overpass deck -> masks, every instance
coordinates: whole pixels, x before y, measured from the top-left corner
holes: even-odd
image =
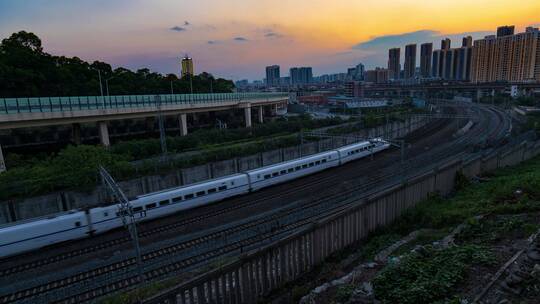
[[[0,129],[7,129],[21,127],[32,127],[56,124],[77,123],[134,118],[156,115],[159,110],[168,115],[208,111],[214,111],[246,107],[279,103],[288,100],[288,93],[219,93],[217,94],[188,94],[105,96],[50,97],[24,98],[8,98],[0,99]]]

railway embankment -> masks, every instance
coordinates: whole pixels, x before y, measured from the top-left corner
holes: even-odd
[[[499,169],[493,173],[469,179],[459,173],[456,180],[456,192],[449,197],[432,196],[406,212],[393,223],[370,234],[361,245],[354,245],[333,255],[321,266],[277,296],[299,303],[401,303],[470,303],[481,301],[488,303],[536,303],[540,295],[540,186],[540,156],[513,168]]]

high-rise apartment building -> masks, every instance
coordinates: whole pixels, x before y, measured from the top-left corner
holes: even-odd
[[[266,85],[269,87],[275,87],[280,85],[280,66],[278,65],[273,65],[271,66],[267,66],[266,69]]]
[[[290,76],[291,84],[294,85],[300,85],[309,84],[313,82],[313,78],[312,69],[311,67],[295,67],[290,69]]]
[[[186,56],[182,58],[181,63],[182,68],[181,73],[182,77],[184,77],[188,75],[193,76],[194,74],[194,67],[192,58],[191,58],[186,55]]]
[[[427,78],[431,76],[432,70],[433,43],[425,43],[421,45],[420,64],[420,73],[423,78]]]
[[[442,41],[441,44],[442,49],[433,52],[432,69],[432,77],[448,80],[466,81],[470,80],[471,66],[471,61],[472,49],[470,45],[472,44],[472,37],[468,36],[463,38],[462,47],[453,49],[448,47],[452,44],[448,38]]]
[[[511,36],[514,35],[515,27],[515,26],[511,25],[513,26],[502,26],[497,28],[497,37]]]
[[[405,47],[405,52],[404,73],[404,78],[407,79],[411,79],[415,77],[416,67],[416,56],[417,45],[415,44],[410,44]]]
[[[365,67],[362,63],[358,63],[360,64],[356,65],[356,71],[355,80],[361,81],[364,80]]]
[[[498,36],[487,36],[483,39],[478,40],[474,42],[472,54],[472,71],[471,80],[476,83],[486,82],[507,81],[511,82],[534,81],[540,81],[540,53],[540,31],[536,28],[528,27],[524,33],[507,35],[514,30],[509,26],[498,28]]]
[[[392,80],[396,80],[400,78],[401,69],[400,58],[400,48],[394,48],[389,50],[389,58],[388,62],[389,78]]]
[[[447,50],[451,48],[451,40],[448,38],[447,38],[441,41],[441,49],[443,50]]]

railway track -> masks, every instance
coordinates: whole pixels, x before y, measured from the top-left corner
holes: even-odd
[[[0,302],[5,303],[31,298],[60,288],[65,288],[86,280],[95,279],[105,274],[117,271],[120,269],[129,267],[135,260],[127,260],[120,263],[109,265],[70,277],[64,279],[60,281],[51,282],[46,285],[41,285],[2,297]],[[135,280],[134,276],[109,283],[104,286],[81,293],[75,296],[68,297],[67,301],[74,300],[78,301],[95,297],[101,294],[105,291],[110,292],[123,289]],[[488,119],[488,124],[483,128],[476,128],[471,130],[472,134],[464,139],[457,145],[453,144],[453,149],[443,149],[437,157],[433,155],[425,155],[431,159],[436,159],[446,155],[455,155],[463,146],[468,144],[486,132],[483,130],[490,130],[492,119]],[[191,243],[179,244],[175,245],[175,250],[169,249],[167,250],[163,249],[157,252],[152,252],[144,256],[145,261],[162,257],[175,253],[186,248],[186,246],[197,246],[196,242],[199,244],[213,240],[208,236],[204,239],[199,239]],[[349,195],[363,191],[372,187],[378,183],[396,175],[395,170],[385,170],[390,172],[386,172],[378,174],[377,178],[360,189],[355,189],[343,194]],[[184,261],[184,263],[175,263],[167,265],[158,269],[148,270],[153,272],[149,274],[151,278],[156,278],[155,273],[161,273],[161,276],[176,270],[175,265],[181,265],[181,270],[191,265]],[[311,215],[299,220],[288,226],[283,226],[278,230],[270,231],[271,235],[278,235],[285,232],[299,227],[300,223],[304,223],[313,221],[315,215]],[[304,209],[310,206],[316,206],[335,198],[335,194],[330,194],[309,204],[305,204],[295,210],[294,208],[287,211],[289,215]],[[243,246],[250,246],[260,243],[261,239],[251,238],[242,241]],[[410,162],[403,167],[402,173],[409,170],[419,163],[417,162]],[[261,225],[266,222],[257,221],[259,222],[252,222],[249,227],[256,227]],[[215,235],[231,235],[234,230],[229,230]],[[488,132],[487,137],[493,136],[497,136],[497,128],[494,131]],[[212,251],[222,254],[228,250],[223,248],[217,251],[215,247]],[[208,260],[213,257],[207,254],[201,256],[204,260]],[[331,209],[325,209],[326,211],[318,214],[328,215]],[[229,245],[229,249],[235,251],[234,246],[234,244]],[[190,260],[193,266],[197,260]],[[267,223],[275,219],[266,219]],[[278,216],[283,218],[283,213]],[[237,230],[242,230],[240,225]],[[424,158],[418,161],[425,161]]]
[[[139,237],[141,240],[172,231],[180,227],[188,226],[195,223],[202,222],[207,219],[211,218],[250,206],[252,207],[272,199],[276,199],[290,194],[324,184],[336,177],[324,175],[311,178],[309,182],[299,186],[290,188],[270,195],[253,200],[247,198],[233,205],[206,213],[146,230],[140,229]],[[110,240],[63,253],[37,260],[32,261],[28,263],[18,264],[5,268],[0,268],[0,277],[4,277],[24,272],[28,270],[34,270],[40,267],[64,261],[73,258],[96,252],[116,246],[129,243],[131,240],[129,236],[124,236]],[[443,125],[448,119],[444,119],[434,126],[439,127]],[[432,130],[427,130],[422,133],[416,135],[416,137],[422,136]],[[16,257],[18,259],[24,259],[24,254]]]

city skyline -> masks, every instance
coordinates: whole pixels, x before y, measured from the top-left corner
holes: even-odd
[[[299,1],[279,6],[267,0],[254,3],[238,0],[225,3],[207,0],[191,3],[164,1],[147,2],[139,1],[95,1],[91,4],[61,0],[53,2],[40,0],[26,1],[3,0],[0,4],[0,35],[2,39],[19,30],[33,31],[42,39],[46,51],[56,55],[77,56],[87,61],[100,60],[133,69],[147,67],[161,73],[178,73],[179,58],[186,52],[192,56],[198,71],[205,71],[231,79],[263,79],[265,75],[264,67],[276,64],[286,71],[295,66],[312,66],[314,75],[338,73],[361,62],[369,69],[386,66],[389,47],[401,48],[410,43],[433,43],[437,46],[447,36],[456,44],[465,36],[471,35],[475,40],[494,33],[498,25],[515,23],[517,33],[530,25],[539,25],[540,4],[535,1],[523,1],[517,6],[511,1],[458,1],[427,4],[416,1],[364,1],[360,4],[353,1],[337,1],[330,6],[322,1]],[[475,8],[490,7],[480,16],[475,16]],[[206,11],[209,6],[213,6],[212,12],[221,12],[217,15]],[[399,19],[399,14],[407,14],[407,20]],[[364,14],[369,8],[370,16]],[[297,16],[301,12],[301,21]]]

